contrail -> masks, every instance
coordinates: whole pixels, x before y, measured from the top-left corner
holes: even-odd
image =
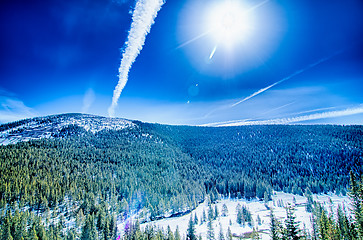
[[[213,57],[216,51],[217,47],[217,44],[213,49],[209,57],[209,59],[210,61]]]
[[[271,0],[266,0],[252,7],[244,12],[245,13],[251,12],[252,11],[262,6],[270,1]]]
[[[362,104],[357,107],[344,109],[345,110],[330,111],[319,113],[300,116],[288,118],[283,118],[266,120],[258,121],[248,121],[244,120],[240,121],[236,121],[232,123],[228,123],[226,124],[222,122],[221,124],[215,123],[214,122],[213,126],[230,126],[251,125],[266,125],[287,124],[306,121],[322,119],[339,117],[353,115],[358,114],[362,114],[363,112],[363,104]]]
[[[234,107],[239,104],[244,102],[254,97],[259,94],[264,92],[278,84],[282,83],[282,82],[287,80],[287,78],[285,78],[277,82],[266,87],[259,90],[247,97],[231,105],[230,107]]]
[[[210,123],[199,125],[202,126],[223,126],[229,124],[245,122],[256,121],[257,119],[261,119],[261,116],[266,114],[280,109],[288,106],[295,103],[295,101],[275,108],[265,112],[261,114],[257,117],[247,119],[239,120],[234,120],[219,122]]]
[[[286,107],[291,105],[295,103],[297,101],[294,101],[283,105],[267,111],[263,113],[262,114],[262,115],[275,111]]]
[[[176,49],[182,48],[183,47],[197,40],[202,38],[210,33],[212,31],[207,31],[203,33],[183,43],[176,47]]]
[[[343,52],[343,50],[340,50],[329,56],[321,59],[311,64],[310,64],[306,67],[295,72],[287,77],[283,78],[283,79],[268,86],[259,90],[245,98],[231,105],[230,106],[230,107],[234,107],[256,96],[262,93],[275,86],[293,78],[312,68],[320,64],[329,60],[335,56]]]
[[[306,111],[299,112],[297,113],[292,113],[295,115],[300,115],[302,114],[316,112],[326,110],[330,110],[338,108],[339,107],[328,107],[324,108],[320,108]],[[290,113],[289,115],[291,115]]]
[[[150,31],[152,24],[153,24],[158,12],[161,8],[164,3],[164,0],[137,0],[135,8],[133,12],[131,28],[130,28],[127,40],[125,44],[125,49],[122,55],[121,63],[119,69],[119,80],[117,85],[114,90],[113,94],[112,103],[108,109],[108,113],[110,117],[114,117],[115,113],[115,109],[122,91],[126,84],[128,79],[128,75],[131,67],[134,62],[142,49],[145,42],[146,36]]]

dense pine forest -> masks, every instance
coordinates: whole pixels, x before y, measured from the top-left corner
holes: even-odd
[[[150,124],[134,121],[135,127],[125,128],[117,131],[105,130],[93,133],[77,125],[67,125],[48,139],[34,140],[0,147],[0,218],[2,239],[116,239],[116,223],[137,214],[139,221],[143,222],[185,213],[193,209],[208,196],[212,203],[219,197],[224,196],[235,198],[269,198],[273,190],[303,195],[307,189],[313,193],[335,192],[344,195],[349,188],[349,172],[357,176],[363,175],[363,126],[250,126],[214,128],[208,127],[173,126]],[[136,237],[124,236],[131,239],[169,239],[168,234],[154,233],[147,234],[150,229]],[[0,129],[5,130],[20,124],[14,123],[1,126]],[[50,121],[56,121],[56,116]]]

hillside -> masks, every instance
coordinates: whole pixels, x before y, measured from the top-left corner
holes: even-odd
[[[31,119],[27,119],[2,125],[0,127],[0,145],[15,144],[13,143],[46,138],[51,138],[61,134],[62,129],[70,125],[74,125],[83,128],[87,131],[94,133],[104,130],[120,130],[124,128],[132,128],[133,126],[132,122],[124,119],[108,118],[84,114],[64,114],[62,115],[57,115],[45,117],[40,117]]]
[[[230,196],[234,198],[270,198],[272,190],[288,192],[301,195],[308,189],[315,193],[337,192],[345,194],[349,181],[349,170],[359,175],[363,173],[363,126],[250,126],[213,128],[209,127],[171,126],[77,114],[67,114],[26,120],[0,126],[0,142],[5,146],[0,146],[0,196],[1,220],[4,224],[7,215],[27,219],[23,224],[54,232],[64,237],[70,234],[80,235],[87,223],[93,221],[97,222],[97,232],[104,235],[106,240],[114,238],[116,233],[116,223],[135,215],[142,221],[148,221],[183,213],[193,209],[208,195],[213,203],[219,196]]]

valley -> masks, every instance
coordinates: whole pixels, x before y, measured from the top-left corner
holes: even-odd
[[[219,127],[172,126],[78,114],[66,114],[25,120],[0,126],[0,138],[3,146],[0,146],[0,216],[2,236],[11,236],[16,239],[29,238],[35,234],[42,239],[115,239],[121,236],[126,239],[144,236],[163,238],[168,224],[173,229],[179,224],[180,236],[188,237],[185,230],[189,223],[190,213],[177,218],[163,218],[191,211],[201,220],[200,212],[207,208],[207,201],[221,213],[223,204],[227,205],[229,216],[211,218],[202,224],[194,224],[197,235],[201,234],[203,239],[212,239],[206,232],[207,222],[215,231],[215,239],[219,231],[219,221],[225,234],[230,225],[232,238],[253,237],[253,227],[262,239],[269,239],[270,209],[274,208],[275,220],[280,223],[277,234],[285,234],[286,203],[296,201],[296,212],[290,215],[298,217],[292,225],[304,229],[297,222],[304,223],[309,236],[320,227],[320,219],[324,216],[333,224],[336,214],[343,218],[342,213],[329,214],[330,208],[328,193],[334,204],[343,203],[347,209],[350,203],[346,194],[351,191],[352,178],[356,178],[359,192],[359,177],[363,172],[363,126],[313,125],[287,125]],[[239,202],[240,210],[239,224],[236,221],[236,209]],[[354,214],[347,213],[347,221],[352,223]],[[306,220],[314,213],[315,225]],[[309,203],[309,212],[304,211],[307,198]],[[355,234],[357,230],[348,228],[348,233]],[[134,226],[138,221],[142,227]]]

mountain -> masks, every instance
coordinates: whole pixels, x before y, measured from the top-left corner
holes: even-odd
[[[58,115],[28,119],[6,124],[0,126],[0,145],[14,144],[19,142],[53,137],[58,134],[59,134],[62,129],[70,125],[74,125],[83,128],[87,131],[94,133],[104,130],[117,130],[134,127],[134,124],[130,121],[124,119],[114,118],[108,118],[85,114],[65,114],[61,115]]]
[[[19,214],[35,213],[39,218],[33,217],[30,223],[41,221],[45,230],[60,231],[66,235],[72,231],[79,235],[85,225],[97,220],[97,232],[106,234],[108,239],[115,235],[116,223],[137,216],[140,221],[148,221],[185,213],[193,209],[208,196],[213,203],[220,197],[254,199],[270,199],[273,190],[287,192],[301,195],[305,192],[320,193],[334,192],[345,195],[349,182],[349,171],[361,175],[363,171],[363,126],[307,125],[280,125],[258,126],[219,127],[173,126],[79,114],[65,114],[24,120],[0,126],[0,179],[0,219],[5,224],[5,212],[9,210],[15,214],[17,209],[22,209]],[[109,230],[105,230],[105,225],[109,225]]]

